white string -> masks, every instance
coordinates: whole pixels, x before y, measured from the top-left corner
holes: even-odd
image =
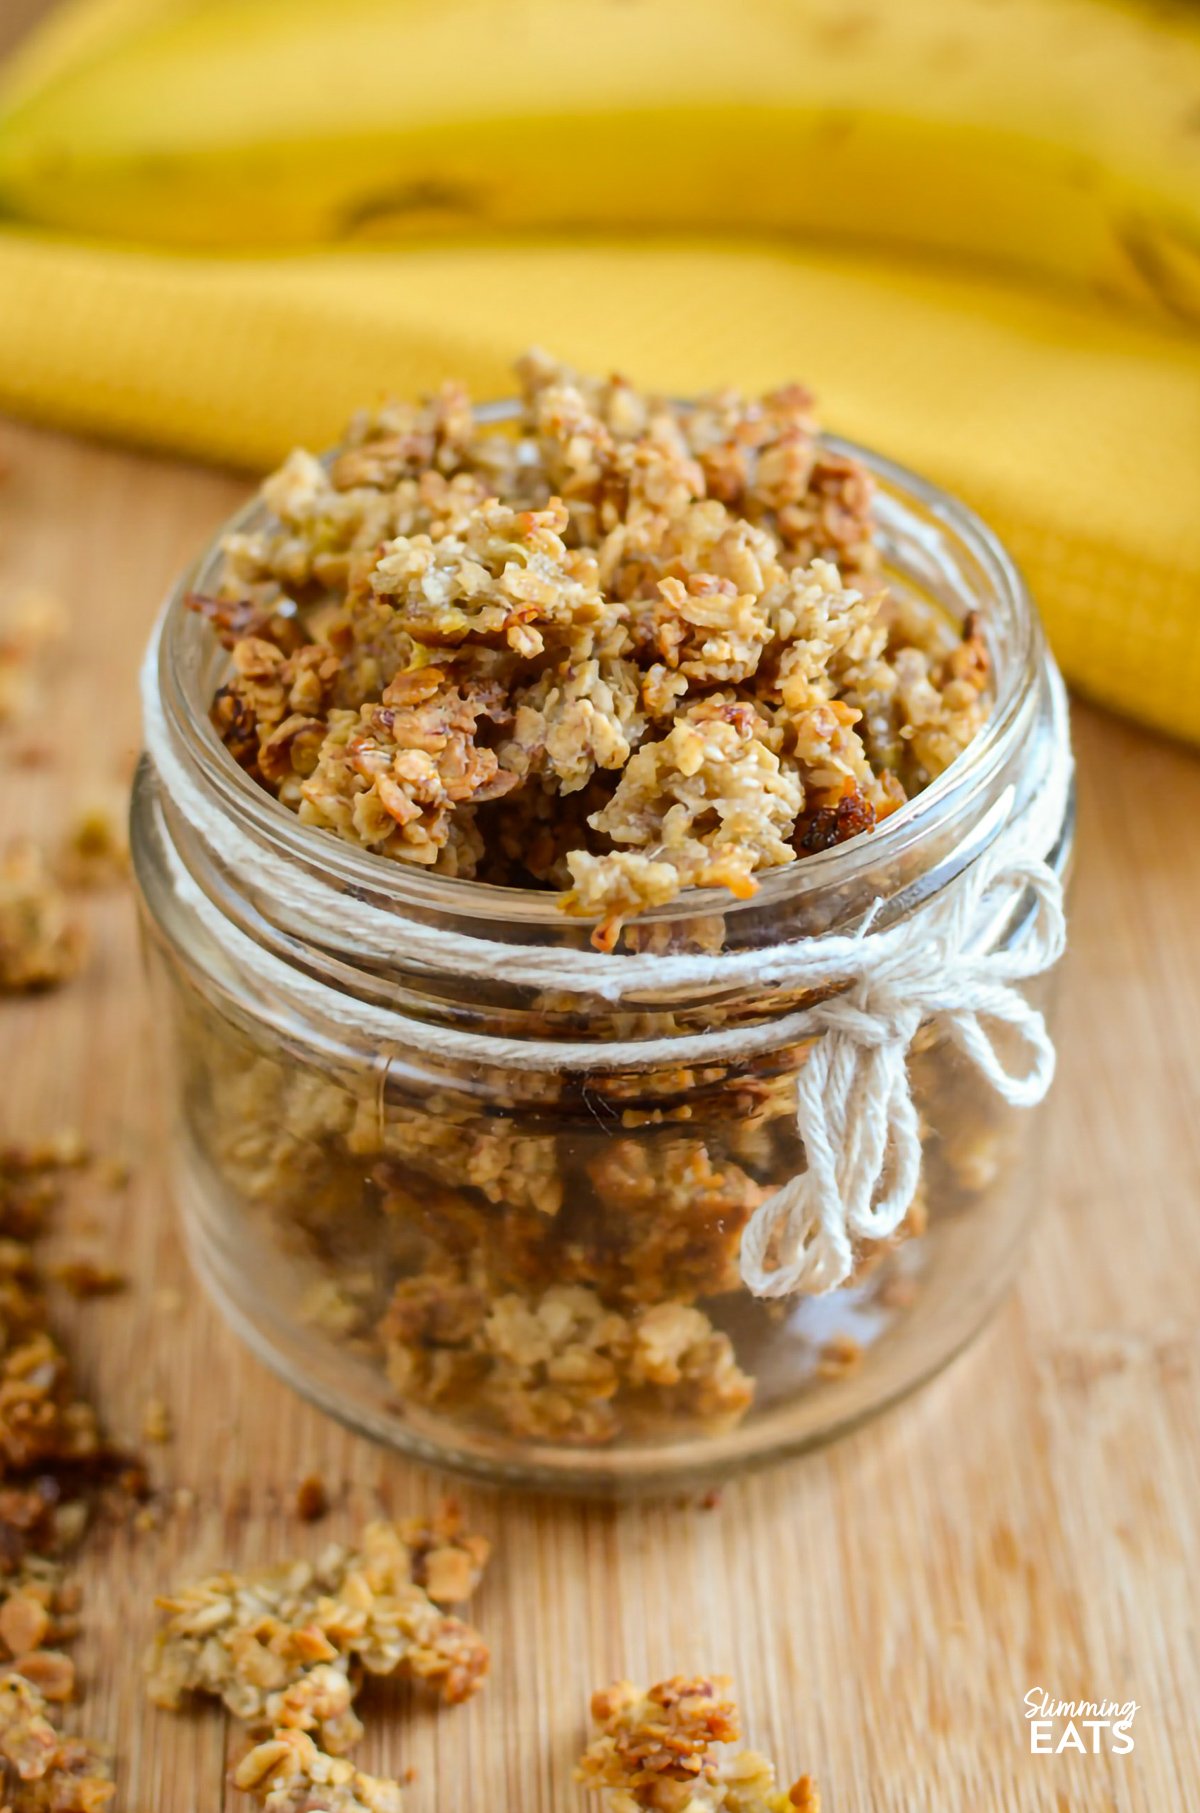
[[[1043,1099],[1054,1074],[1054,1051],[1042,1017],[1012,984],[1051,968],[1066,945],[1060,881],[1045,859],[1061,834],[1072,775],[1061,680],[1052,672],[1057,733],[1051,770],[1034,798],[938,898],[890,929],[874,931],[870,914],[858,933],[798,940],[768,949],[721,954],[627,955],[526,948],[419,924],[341,892],[249,839],[175,755],[159,695],[156,631],[142,676],[146,747],[163,787],[189,825],[239,879],[287,902],[292,917],[314,941],[331,936],[378,960],[403,955],[457,974],[618,1001],[666,988],[748,987],[838,990],[829,999],[764,1023],[649,1039],[578,1042],[510,1038],[438,1024],[340,992],[265,949],[233,924],[197,883],[168,839],[167,866],[175,893],[237,965],[293,1002],[379,1045],[412,1049],[459,1064],[536,1071],[635,1069],[737,1060],[811,1040],[797,1077],[796,1123],[807,1167],[761,1203],[742,1234],[741,1271],[749,1290],[763,1297],[832,1290],[851,1274],[856,1242],[886,1239],[896,1232],[912,1204],[920,1171],[920,1137],[907,1071],[908,1052],[919,1027],[927,1024],[957,1047],[1008,1104],[1027,1107]],[[1033,917],[1014,949],[991,949],[988,933],[1030,895]],[[1004,1028],[1019,1068],[1006,1070],[988,1028]]]

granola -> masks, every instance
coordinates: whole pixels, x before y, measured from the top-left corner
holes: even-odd
[[[78,1539],[86,1522],[88,1493],[95,1481],[124,1463],[104,1440],[94,1408],[78,1391],[66,1354],[51,1328],[46,1274],[34,1248],[61,1197],[64,1177],[86,1161],[86,1151],[77,1133],[69,1130],[39,1143],[0,1145],[0,1591],[29,1590],[43,1595],[58,1578],[48,1559],[62,1554]]]
[[[581,1758],[575,1777],[588,1787],[604,1791],[610,1813],[634,1813],[640,1808],[656,1813],[794,1813],[799,1809],[819,1813],[819,1802],[812,1778],[804,1775],[789,1789],[778,1788],[773,1764],[755,1751],[725,1749],[740,1738],[740,1718],[727,1677],[675,1677],[644,1690],[622,1681],[593,1695],[591,1711],[600,1732]]]
[[[65,637],[69,617],[61,601],[53,594],[34,587],[26,587],[0,601],[0,727],[22,721],[30,716],[39,697],[41,672],[48,654]]]
[[[489,1664],[488,1650],[477,1632],[456,1617],[445,1615],[415,1579],[418,1572],[428,1573],[431,1557],[465,1538],[417,1524],[372,1523],[364,1529],[358,1551],[331,1544],[315,1562],[297,1561],[242,1577],[229,1573],[214,1574],[156,1602],[166,1618],[147,1657],[148,1693],[155,1704],[177,1711],[192,1692],[217,1697],[233,1715],[257,1727],[315,1732],[326,1749],[338,1755],[356,1743],[363,1729],[351,1705],[366,1677],[400,1675],[429,1687],[450,1705],[466,1699],[481,1686]],[[468,1570],[455,1572],[454,1587],[469,1584],[482,1564],[482,1548],[467,1548]],[[454,1566],[435,1561],[433,1571]]]
[[[28,992],[56,987],[79,971],[83,954],[82,933],[69,914],[64,896],[35,845],[23,840],[11,843],[0,855],[0,994]]]
[[[17,1813],[101,1813],[115,1794],[109,1763],[101,1751],[85,1739],[64,1736],[49,1718],[47,1697],[24,1672],[13,1670],[0,1675],[0,1796]]]
[[[328,1755],[303,1731],[286,1727],[248,1752],[231,1775],[234,1785],[257,1800],[267,1813],[403,1813],[401,1787],[393,1781],[365,1775],[344,1758]]]
[[[585,1446],[610,1442],[620,1427],[694,1420],[711,1429],[738,1420],[752,1400],[753,1383],[736,1363],[731,1343],[698,1309],[666,1301],[629,1317],[607,1308],[595,1292],[580,1286],[553,1286],[533,1300],[510,1294],[492,1298],[466,1274],[461,1281],[432,1275],[399,1283],[382,1326],[389,1376],[400,1394],[426,1402],[484,1409],[513,1435]]]
[[[752,895],[761,874],[871,829],[953,761],[984,723],[990,679],[986,644],[975,622],[961,633],[929,602],[884,586],[865,467],[821,442],[809,393],[792,385],[755,400],[724,390],[686,405],[639,393],[623,379],[595,380],[534,352],[518,363],[523,407],[515,424],[481,423],[458,384],[421,405],[393,405],[355,420],[343,450],[329,465],[298,451],[263,486],[272,525],[228,537],[217,593],[192,600],[229,650],[229,672],[213,703],[213,721],[233,757],[304,821],[382,855],[454,876],[559,890],[563,911],[597,920],[596,943],[610,949],[627,921],[697,885]]]
[[[792,1088],[803,1050],[787,1052],[778,1076],[674,1069],[628,1077],[581,1079],[581,1094],[556,1078],[552,1116],[505,1108],[506,1085],[485,1103],[447,1089],[413,1094],[280,1062],[229,1038],[202,1005],[184,1048],[195,1067],[191,1101],[208,1104],[197,1132],[272,1245],[298,1265],[302,1291],[284,1309],[373,1367],[389,1388],[385,1404],[458,1431],[584,1448],[722,1433],[764,1399],[756,1379],[763,1340],[775,1339],[773,1312],[746,1304],[738,1266],[743,1229],[773,1182],[804,1162],[795,1134]],[[830,1330],[816,1321],[809,1340],[794,1317],[791,1336],[808,1379],[833,1378],[819,1351]],[[892,1274],[879,1252],[860,1261],[860,1288],[879,1301]],[[923,1201],[904,1232],[920,1232]]]
[[[125,879],[128,875],[130,858],[125,822],[127,807],[124,797],[108,794],[88,799],[79,805],[72,815],[63,838],[57,867],[61,878],[69,888],[100,889]]]

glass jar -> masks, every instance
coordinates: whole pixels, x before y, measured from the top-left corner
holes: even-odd
[[[1027,591],[995,537],[962,505],[878,456],[830,438],[874,473],[878,533],[890,579],[936,600],[956,618],[981,613],[997,677],[993,712],[983,733],[928,789],[869,834],[766,875],[750,900],[697,889],[637,921],[633,936],[648,982],[613,1005],[590,982],[589,926],[561,915],[551,895],[447,878],[370,854],[305,826],[234,765],[207,720],[226,657],[185,594],[210,589],[220,552],[215,544],[169,599],[145,676],[157,761],[139,768],[131,822],[157,1020],[166,1035],[177,1191],[196,1268],[230,1321],[287,1380],[346,1421],[421,1457],[485,1474],[581,1491],[676,1485],[824,1439],[895,1398],[942,1365],[978,1328],[1011,1279],[1036,1193],[1037,1111],[1008,1105],[937,1016],[925,1017],[908,1049],[907,1072],[921,1140],[921,1183],[900,1227],[886,1238],[855,1240],[853,1273],[831,1292],[760,1298],[743,1281],[742,1235],[766,1198],[805,1169],[795,1085],[822,1032],[793,1036],[795,1014],[839,991],[759,980],[680,985],[655,968],[674,953],[764,953],[828,934],[902,932],[919,947],[935,936],[937,916],[1015,815],[1042,806],[1033,855],[1063,876],[1073,819],[1066,703]],[[1039,917],[1032,893],[1018,887],[974,941],[1020,961]],[[710,1059],[603,1062],[612,1044],[702,1037],[718,1028],[726,1041]],[[568,954],[578,985],[531,981],[539,954]],[[1025,998],[1044,1011],[1051,975],[1019,982]],[[255,503],[229,527],[257,527],[265,512]]]

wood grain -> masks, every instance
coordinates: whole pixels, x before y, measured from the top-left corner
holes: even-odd
[[[468,1488],[462,1495],[498,1555],[473,1611],[494,1646],[494,1680],[470,1706],[438,1716],[400,1692],[370,1699],[363,1767],[415,1771],[412,1813],[567,1813],[583,1804],[570,1779],[593,1684],[704,1667],[737,1677],[750,1736],[790,1773],[817,1773],[828,1813],[1142,1813],[1200,1809],[1200,1658],[1194,1590],[1200,1567],[1197,1359],[1200,1018],[1200,768],[1192,757],[1087,708],[1077,708],[1082,828],[1044,1206],[1020,1287],[975,1347],[928,1390],[847,1441],[730,1486],[715,1510],[682,1503],[590,1508]],[[225,1762],[240,1740],[213,1711],[173,1718],[144,1703],[138,1674],[155,1592],[193,1571],[312,1550],[381,1508],[397,1513],[430,1504],[447,1482],[350,1435],[291,1395],[240,1348],[190,1282],[164,1186],[132,903],[121,893],[89,908],[95,953],[79,982],[39,1003],[0,1003],[0,1138],[79,1124],[99,1153],[129,1156],[135,1180],[121,1193],[84,1178],[73,1195],[70,1222],[132,1268],[132,1292],[67,1311],[69,1341],[113,1433],[136,1442],[147,1397],[164,1396],[178,1428],[171,1446],[151,1451],[158,1484],[197,1495],[157,1532],[98,1530],[81,1561],[88,1621],[77,1654],[88,1695],[79,1720],[118,1747],[124,1813],[204,1813],[223,1804]],[[135,670],[140,646],[167,580],[243,493],[243,481],[0,425],[9,478],[0,493],[0,584],[45,583],[70,603],[74,640],[39,733],[54,757],[46,769],[3,769],[2,831],[45,832],[94,781],[128,773],[136,750]],[[1138,1700],[1132,1756],[1031,1757],[1021,1699],[1035,1685],[1058,1696]],[[290,1512],[296,1481],[316,1470],[335,1488],[332,1515],[313,1529]]]

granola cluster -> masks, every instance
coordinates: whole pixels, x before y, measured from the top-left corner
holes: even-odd
[[[115,1793],[107,1758],[90,1743],[62,1735],[54,1721],[52,1708],[75,1697],[75,1662],[59,1647],[77,1634],[80,1593],[67,1576],[65,1560],[86,1528],[89,1490],[117,1459],[103,1441],[94,1409],[76,1388],[66,1356],[50,1329],[45,1274],[34,1247],[58,1201],[64,1174],[85,1161],[82,1144],[70,1133],[37,1145],[0,1147],[0,1655],[0,1803],[22,1813],[100,1813]]]
[[[897,1242],[863,1250],[843,1322],[794,1305],[785,1328],[776,1310],[748,1299],[738,1269],[745,1226],[770,1189],[804,1165],[794,1118],[794,1078],[806,1052],[790,1050],[770,1073],[682,1070],[531,1078],[519,1100],[517,1078],[490,1084],[486,1093],[379,1084],[378,1074],[333,1076],[266,1052],[233,1032],[207,1002],[188,995],[180,1035],[197,1138],[214,1157],[249,1240],[264,1240],[254,1279],[279,1278],[277,1310],[371,1368],[386,1405],[438,1440],[483,1436],[526,1446],[635,1448],[726,1432],[747,1416],[803,1389],[832,1389],[862,1369],[868,1348],[910,1301],[920,1274],[929,1205],[951,1217],[986,1193],[1008,1165],[1005,1113],[937,1049],[914,1057],[914,1084],[926,1118],[926,1179]],[[786,1371],[769,1366],[786,1341]]]
[[[960,630],[928,602],[884,586],[865,468],[822,444],[807,391],[792,385],[754,401],[727,390],[685,405],[638,393],[624,379],[593,380],[535,352],[519,362],[521,417],[509,425],[480,422],[459,384],[416,406],[393,404],[353,422],[342,453],[328,465],[298,451],[263,486],[271,526],[229,536],[217,595],[193,598],[229,649],[229,672],[213,703],[213,721],[233,757],[301,819],[379,854],[457,877],[559,890],[564,911],[598,921],[594,941],[611,948],[623,922],[695,885],[752,895],[759,875],[870,829],[942,770],[976,734],[986,716],[989,672],[985,641],[973,620]]]
[[[432,1275],[406,1279],[397,1285],[381,1327],[388,1375],[400,1396],[436,1406],[443,1403],[497,1420],[509,1433],[529,1440],[603,1445],[642,1416],[664,1423],[698,1420],[710,1428],[739,1420],[753,1398],[753,1383],[738,1366],[728,1336],[717,1332],[700,1309],[675,1302],[659,1303],[629,1316],[606,1308],[596,1292],[580,1286],[552,1286],[533,1299],[508,1293],[492,1299],[481,1282],[473,1284],[466,1278]]]
[[[50,654],[65,638],[69,617],[58,597],[39,588],[27,587],[0,597],[0,727],[23,722],[31,716],[40,699],[43,678]]]
[[[810,1776],[803,1776],[787,1790],[777,1786],[774,1767],[766,1758],[751,1750],[727,1750],[740,1736],[739,1714],[727,1677],[673,1677],[645,1690],[622,1681],[593,1695],[591,1710],[599,1731],[580,1761],[575,1777],[587,1786],[605,1792],[609,1813],[637,1813],[638,1808],[664,1813],[819,1813],[819,1794]]]
[[[75,1134],[65,1134],[38,1144],[0,1146],[0,1594],[21,1589],[32,1566],[36,1577],[34,1592],[41,1593],[47,1575],[38,1558],[53,1558],[67,1551],[83,1532],[88,1487],[116,1458],[104,1442],[93,1407],[77,1390],[66,1354],[51,1328],[46,1273],[34,1247],[61,1195],[65,1175],[85,1162],[85,1150]],[[4,1610],[0,1608],[0,1635],[4,1634]]]
[[[297,1561],[244,1577],[228,1573],[215,1574],[157,1602],[166,1617],[147,1658],[148,1692],[157,1705],[177,1711],[190,1693],[217,1697],[235,1717],[267,1731],[309,1733],[330,1755],[340,1755],[358,1742],[363,1730],[352,1704],[366,1677],[401,1676],[428,1687],[450,1705],[464,1701],[480,1687],[490,1662],[487,1647],[474,1628],[442,1610],[432,1593],[458,1595],[474,1587],[486,1561],[486,1545],[452,1525],[411,1523],[367,1525],[357,1551],[331,1545],[314,1563]]]
[[[252,1796],[267,1813],[403,1813],[403,1796],[396,1782],[363,1774],[348,1759],[327,1755],[303,1730],[285,1728],[252,1749],[233,1771],[233,1785]]]
[[[49,1717],[49,1697],[30,1679],[25,1671],[0,1672],[0,1798],[17,1813],[102,1813],[116,1793],[107,1756],[87,1740],[63,1736]]]
[[[82,932],[72,916],[63,889],[34,843],[18,840],[0,851],[0,994],[30,992],[52,988],[71,978],[79,970],[83,955]]]

